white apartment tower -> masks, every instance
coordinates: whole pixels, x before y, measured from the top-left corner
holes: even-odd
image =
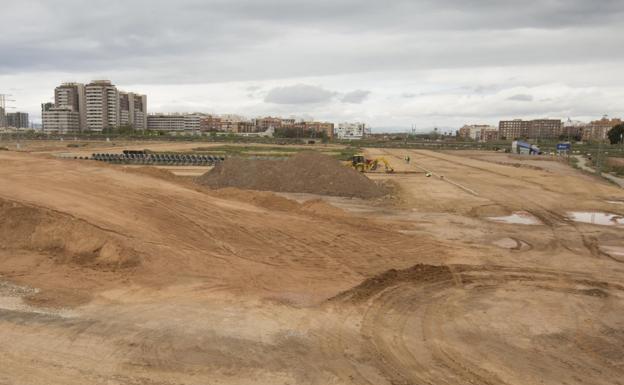
[[[107,129],[118,127],[121,121],[120,112],[120,101],[119,92],[116,87],[107,80],[95,80],[85,86],[86,102],[86,126],[89,131],[100,131]]]

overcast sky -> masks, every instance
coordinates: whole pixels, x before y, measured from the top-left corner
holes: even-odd
[[[588,120],[603,116],[624,116],[624,0],[427,0],[175,0],[110,0],[97,2],[81,0],[0,0],[0,92],[14,95],[12,105],[40,120],[40,102],[51,101],[55,85],[68,81],[86,82],[99,78],[111,79],[120,89],[148,94],[148,112],[192,112],[236,113],[250,117],[269,115],[308,117],[336,122],[363,121],[378,129],[405,129],[457,128],[466,123],[497,123],[499,119],[552,117]]]

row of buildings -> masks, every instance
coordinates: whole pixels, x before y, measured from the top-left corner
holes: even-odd
[[[121,91],[108,80],[95,80],[88,84],[76,83],[65,83],[55,88],[54,93],[54,103],[42,103],[42,123],[44,131],[49,132],[67,133],[72,132],[101,132],[105,130],[126,126],[136,130],[147,130],[147,95]]]
[[[283,136],[320,137],[347,139],[360,139],[367,134],[367,126],[362,123],[342,123],[335,127],[333,123],[326,122],[297,120],[292,118],[268,117],[249,119],[236,115],[220,115],[197,113],[147,114],[147,95],[121,91],[108,80],[95,80],[88,84],[76,83],[64,83],[54,89],[54,103],[42,103],[42,128],[44,132],[53,133],[104,132],[111,129],[122,128],[139,131],[147,130],[179,134],[196,135],[206,133],[232,133],[244,135],[271,135],[280,131]]]
[[[591,141],[599,141],[606,140],[609,130],[619,124],[624,123],[620,118],[608,119],[606,116],[601,119],[587,123],[569,120],[565,121],[557,119],[543,119],[527,120],[517,119],[500,121],[498,127],[487,125],[466,125],[459,129],[458,136],[467,139],[483,142],[488,142],[498,140],[535,139],[554,140],[561,139]]]
[[[0,127],[4,128],[5,127],[9,128],[22,129],[26,129],[30,127],[29,114],[22,112],[12,112],[6,113],[4,108],[0,107]]]
[[[270,117],[261,117],[253,119],[247,119],[238,115],[220,115],[196,113],[190,114],[148,114],[148,129],[154,131],[162,131],[194,135],[205,133],[231,133],[245,135],[272,136],[276,133],[280,133],[280,136],[305,137],[313,136],[318,137],[337,138],[343,140],[354,140],[361,139],[370,132],[365,123],[341,123],[336,126],[334,123],[326,122],[298,120],[292,118]]]

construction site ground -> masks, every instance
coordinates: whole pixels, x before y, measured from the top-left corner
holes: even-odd
[[[0,385],[73,384],[378,384],[621,384],[624,377],[624,229],[616,215],[624,215],[624,189],[548,158],[526,158],[493,152],[366,149],[367,157],[385,157],[398,172],[366,174],[371,178],[394,186],[390,197],[366,199],[208,188],[194,184],[189,176],[172,178],[167,172],[55,157],[68,148],[32,143],[29,150],[0,152]],[[612,213],[616,219],[603,225],[570,221],[570,212]],[[534,225],[500,222],[513,214],[534,219]]]

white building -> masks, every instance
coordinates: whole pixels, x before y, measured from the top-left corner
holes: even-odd
[[[63,134],[72,132],[76,132],[80,130],[80,114],[72,109],[71,107],[65,106],[60,107],[50,107],[42,111],[43,131],[49,133],[59,133]]]
[[[183,114],[175,113],[173,114],[151,114],[147,116],[147,126],[149,130],[195,134],[200,133],[201,120],[204,115],[200,114]]]
[[[363,138],[367,133],[366,125],[363,123],[345,123],[347,122],[339,124],[334,133],[337,138],[343,140],[358,140]]]
[[[100,132],[105,129],[117,128],[120,124],[120,103],[119,92],[116,87],[107,80],[96,80],[85,86],[86,100],[86,126],[89,131],[93,131]]]

